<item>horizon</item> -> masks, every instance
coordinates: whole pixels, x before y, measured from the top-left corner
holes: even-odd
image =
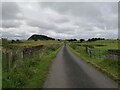
[[[0,39],[7,39],[8,41],[11,40],[9,41],[14,40],[19,40],[24,41],[28,40],[31,36],[36,35],[41,35],[46,36],[52,38],[56,40],[60,39],[61,40],[65,40],[76,39],[78,41],[81,39],[84,39],[86,42],[88,39],[97,38],[101,38],[99,37],[94,37],[86,39],[84,38],[78,38],[80,39],[73,38],[68,38],[62,39],[58,38],[54,38],[44,34],[34,34],[32,35],[26,39],[17,39],[19,38],[10,39],[6,37],[0,37]],[[100,39],[111,40],[120,40],[119,38],[112,39],[106,38],[102,38]],[[38,40],[39,40],[39,39],[38,38]],[[41,39],[41,41],[42,41],[42,40]]]

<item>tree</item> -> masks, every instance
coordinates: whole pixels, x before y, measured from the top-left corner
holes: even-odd
[[[21,41],[18,39],[15,41],[19,43]]]
[[[73,41],[77,41],[77,39],[73,39]]]
[[[86,41],[84,39],[80,39],[80,42]]]
[[[11,43],[14,43],[15,41],[16,40],[12,40]]]
[[[61,39],[56,39],[59,41],[61,41]]]
[[[71,41],[77,41],[77,39],[65,39],[70,42]]]

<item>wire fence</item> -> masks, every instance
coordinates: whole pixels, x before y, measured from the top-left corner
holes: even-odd
[[[14,63],[23,59],[23,54],[22,50],[15,50],[12,49],[8,50],[4,50],[2,53],[2,63],[3,69],[8,70],[13,67]]]
[[[114,60],[118,61],[120,57],[120,50],[103,50],[94,48],[86,47],[85,46],[86,52],[91,58],[100,59],[98,60],[103,59],[101,60],[105,59]]]
[[[107,50],[102,50],[93,48],[85,47],[86,48],[86,52],[91,58],[102,59],[106,59],[107,57]]]

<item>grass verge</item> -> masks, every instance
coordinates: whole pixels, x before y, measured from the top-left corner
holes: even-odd
[[[18,64],[20,65],[17,65],[17,67],[7,72],[6,73],[3,69],[3,76],[2,80],[3,82],[3,86],[1,87],[6,88],[42,88],[46,77],[48,73],[49,69],[50,66],[53,60],[56,56],[60,48],[58,47],[61,47],[56,45],[54,46],[45,46],[47,47],[37,52],[32,56],[29,56],[31,57],[24,59],[26,60],[21,60],[23,61]]]
[[[49,55],[45,56],[43,56],[41,62],[37,67],[38,71],[37,75],[30,80],[29,81],[26,85],[25,87],[36,88],[37,87],[38,88],[42,88],[45,80],[47,76],[49,69],[53,60],[56,56],[58,52],[60,49],[60,48],[54,52],[50,52]]]

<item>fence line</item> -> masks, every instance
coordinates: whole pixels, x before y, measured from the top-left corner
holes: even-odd
[[[86,52],[91,58],[102,59],[107,59],[118,60],[120,56],[120,50],[102,50],[88,47],[84,47],[86,48]]]
[[[86,53],[92,58],[100,59],[104,59],[107,58],[107,50],[102,50],[88,47],[84,47],[86,48]]]
[[[43,45],[38,45],[40,46],[36,46],[27,48],[17,49],[18,50],[10,49],[4,49],[2,52],[2,65],[4,70],[9,70],[13,67],[16,67],[16,63],[21,61],[25,58],[27,58],[34,54],[35,52],[43,48]]]

